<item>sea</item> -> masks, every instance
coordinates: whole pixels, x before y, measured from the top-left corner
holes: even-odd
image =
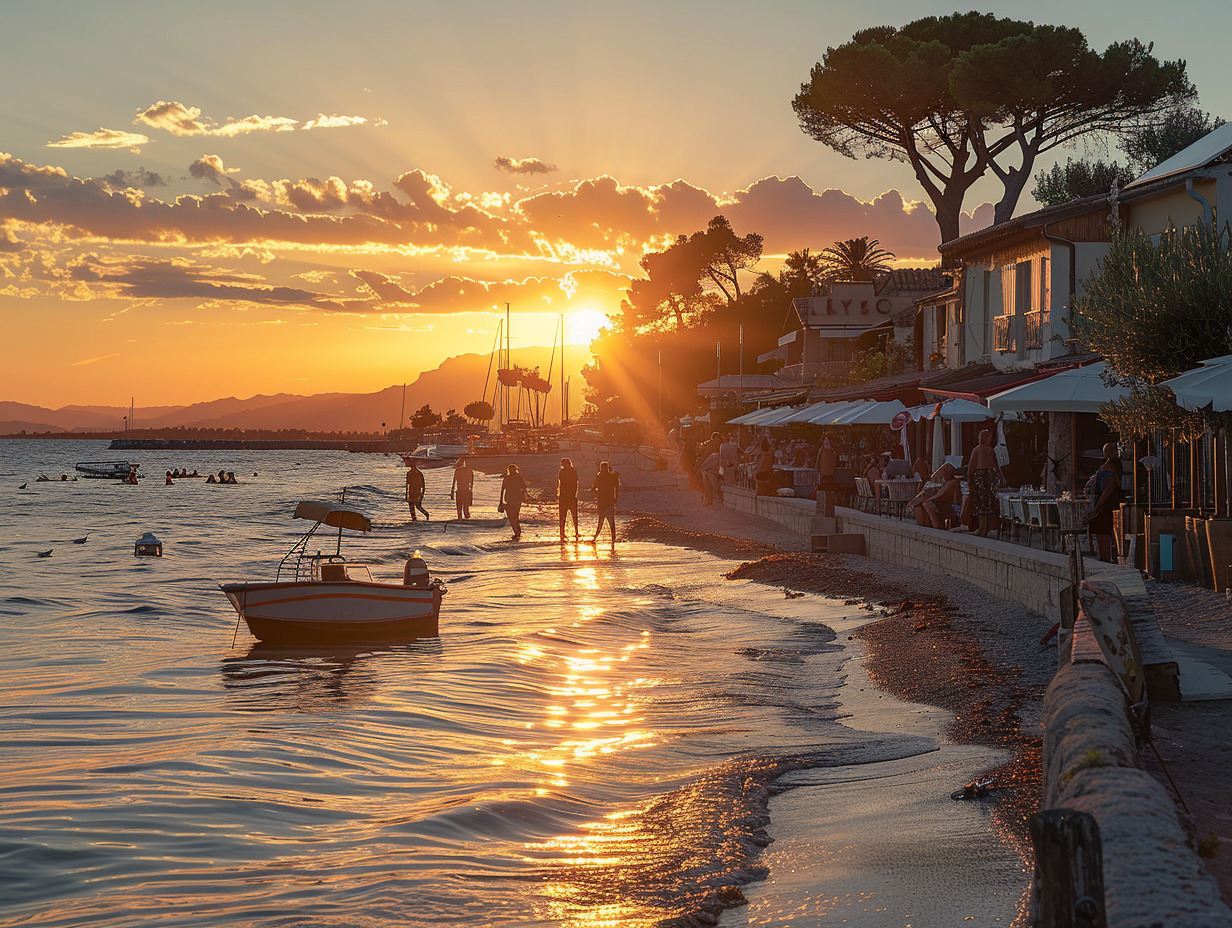
[[[40,926],[580,926],[703,925],[765,880],[772,802],[784,775],[923,756],[936,746],[916,734],[863,734],[841,707],[848,645],[833,631],[862,607],[722,578],[733,562],[654,542],[560,546],[552,522],[530,520],[519,543],[506,530],[459,524],[448,496],[449,469],[426,471],[431,522],[409,521],[398,457],[328,451],[109,451],[103,441],[0,440],[0,924]],[[343,500],[374,518],[374,532],[344,539],[344,552],[371,564],[375,578],[399,579],[404,559],[418,552],[448,585],[437,638],[362,647],[270,648],[253,640],[218,588],[220,581],[272,579],[279,561],[307,527],[291,517],[298,500]],[[139,484],[72,477],[77,462],[129,459],[141,463]],[[478,476],[474,517],[495,518],[498,478]],[[162,477],[178,468],[235,472],[236,486]],[[149,531],[163,543],[162,558],[134,557],[134,542]]]

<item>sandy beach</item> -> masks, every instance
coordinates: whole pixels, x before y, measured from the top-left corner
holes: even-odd
[[[774,522],[720,506],[702,507],[699,493],[680,488],[675,471],[654,471],[646,457],[596,448],[569,452],[585,481],[603,457],[622,473],[621,536],[687,546],[743,562],[728,577],[841,600],[859,611],[841,635],[853,648],[844,707],[865,728],[878,718],[890,729],[935,734],[941,746],[927,777],[909,760],[887,774],[889,786],[870,795],[821,772],[784,777],[785,792],[771,800],[767,881],[744,889],[748,905],[723,913],[723,925],[841,923],[844,918],[881,926],[932,922],[916,908],[950,915],[962,912],[968,899],[1016,895],[1007,924],[1025,923],[1025,889],[1034,860],[1025,822],[1039,805],[1042,695],[1056,668],[1056,644],[1040,641],[1055,620],[951,578],[901,568],[859,556],[810,554],[807,540]],[[1232,759],[1225,737],[1229,718],[1226,700],[1159,705],[1154,710],[1155,745],[1189,808],[1188,828],[1209,847],[1232,834],[1232,814],[1227,811],[1226,771]],[[1151,584],[1149,589],[1165,634],[1224,672],[1232,670],[1232,604],[1219,594],[1186,586]],[[552,498],[559,455],[521,463],[541,504],[530,515],[534,521],[554,521]],[[1232,897],[1232,869],[1227,852],[1206,859],[1226,898]],[[977,778],[991,783],[987,796],[957,803],[948,794]],[[843,814],[811,798],[806,786],[823,787],[842,801]],[[1006,860],[997,856],[997,843],[1016,859],[1017,884],[1005,886]],[[1164,769],[1151,750],[1143,750],[1143,765],[1166,784]],[[594,523],[583,501],[583,538]],[[955,858],[936,855],[936,848],[949,848]],[[881,830],[890,827],[895,838],[887,843]]]

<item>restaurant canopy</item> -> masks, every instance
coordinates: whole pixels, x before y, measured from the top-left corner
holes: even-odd
[[[742,425],[765,426],[778,423],[784,418],[798,412],[800,408],[787,406],[788,407],[769,407],[753,411],[727,421],[729,425]]]
[[[1098,362],[1084,367],[1069,369],[1039,380],[1004,391],[989,398],[988,406],[993,414],[1013,412],[1051,412],[1098,413],[1101,405],[1122,398],[1128,394],[1128,389],[1121,386],[1107,386],[1102,379],[1105,369],[1105,362]]]
[[[955,398],[936,403],[927,403],[907,409],[914,421],[929,420],[939,418],[956,422],[976,422],[995,418],[995,414],[991,412],[987,406],[963,398]]]
[[[1210,405],[1215,412],[1224,412],[1232,410],[1232,354],[1201,361],[1201,366],[1162,383],[1172,391],[1179,405],[1187,409],[1198,410]]]

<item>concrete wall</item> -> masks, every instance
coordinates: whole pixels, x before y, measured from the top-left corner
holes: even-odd
[[[917,526],[913,521],[901,521],[840,508],[836,513],[841,531],[864,533],[868,557],[928,572],[946,574],[968,582],[1003,600],[1022,603],[1045,617],[1060,615],[1061,590],[1069,584],[1068,557],[965,534],[945,532]]]
[[[813,519],[817,514],[815,500],[764,496],[756,496],[753,491],[740,488],[724,487],[724,505],[735,510],[751,513],[771,520],[783,525],[792,532],[807,537],[813,533]]]

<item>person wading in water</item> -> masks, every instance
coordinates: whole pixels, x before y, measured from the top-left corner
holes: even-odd
[[[426,490],[424,473],[413,462],[409,467],[406,477],[406,497],[412,521],[417,521],[416,510],[423,513],[426,520],[430,520],[430,516],[422,504]]]
[[[567,514],[572,514],[575,542],[579,539],[578,516],[578,488],[579,480],[578,473],[569,458],[562,458],[558,477],[557,494],[559,510],[559,522],[560,540],[563,544],[566,540],[566,530]]]
[[[602,461],[590,489],[597,493],[598,509],[598,523],[591,544],[596,546],[606,520],[610,529],[613,549],[615,548],[616,538],[614,517],[619,494],[620,481],[618,473],[611,470],[609,461]]]

